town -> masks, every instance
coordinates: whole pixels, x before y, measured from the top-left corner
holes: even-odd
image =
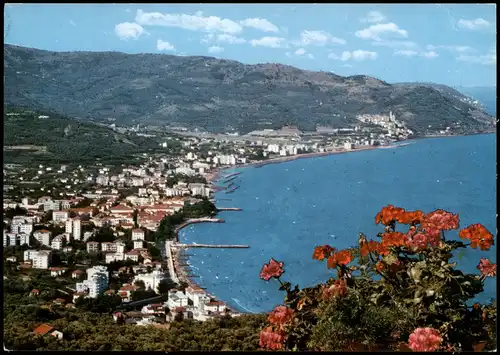
[[[10,164],[4,166],[4,222],[3,227],[4,262],[5,268],[30,279],[40,273],[53,279],[57,289],[30,289],[33,300],[47,292],[54,296],[48,306],[80,307],[91,299],[113,298],[113,317],[114,321],[140,325],[162,324],[181,319],[205,320],[229,315],[233,317],[240,314],[195,284],[182,260],[182,250],[193,245],[180,244],[177,235],[181,227],[198,222],[224,222],[215,218],[217,211],[213,192],[224,190],[231,194],[238,186],[238,173],[223,175],[224,169],[269,162],[276,158],[292,158],[308,153],[340,152],[382,145],[408,138],[412,133],[391,114],[387,116],[359,116],[358,121],[371,123],[370,128],[352,127],[336,129],[318,126],[316,132],[302,132],[295,126],[251,132],[245,135],[231,134],[218,135],[178,130],[165,136],[137,127],[125,129],[157,141],[163,153],[143,153],[137,156],[136,161],[115,165],[97,161],[91,165],[38,164],[34,166]],[[64,336],[49,324],[45,324],[34,332]],[[249,247],[245,246],[206,246],[204,247]],[[4,277],[4,283],[9,280],[8,272]],[[113,129],[123,129],[112,124]]]

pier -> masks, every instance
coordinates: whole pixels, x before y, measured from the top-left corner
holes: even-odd
[[[240,208],[235,208],[230,207],[226,208],[217,208],[218,211],[244,211]]]
[[[189,225],[199,223],[225,223],[224,219],[216,218],[204,217],[206,218],[199,218],[189,219],[185,222],[180,225],[174,230],[177,235],[179,231]]]
[[[184,244],[176,243],[171,245],[172,247],[177,248],[249,248],[249,245],[224,245],[204,244]]]

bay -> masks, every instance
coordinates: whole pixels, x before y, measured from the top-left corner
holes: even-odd
[[[193,273],[200,276],[193,280],[238,311],[257,313],[271,310],[274,306],[283,302],[284,295],[275,279],[265,283],[259,277],[260,268],[272,257],[284,262],[286,271],[283,278],[302,287],[312,286],[328,279],[331,275],[325,264],[311,259],[314,246],[328,244],[340,249],[356,245],[360,231],[372,238],[384,229],[374,223],[375,214],[385,205],[391,204],[409,209],[420,209],[427,212],[440,208],[460,215],[460,228],[480,222],[496,235],[496,134],[414,140],[410,145],[389,149],[379,149],[298,160],[284,163],[238,169],[243,172],[233,182],[241,187],[231,194],[216,193],[217,207],[241,207],[243,212],[222,212],[217,216],[226,220],[225,224],[195,224],[181,231],[181,242],[215,244],[248,244],[250,249],[193,249],[189,251]],[[482,256],[496,262],[496,245],[487,251],[469,249],[456,255],[460,266],[466,272],[478,272],[476,266]],[[485,285],[485,292],[477,298],[483,302],[496,297],[496,279],[489,278]],[[447,232],[447,238],[458,239],[457,231]]]

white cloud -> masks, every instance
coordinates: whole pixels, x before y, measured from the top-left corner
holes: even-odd
[[[421,55],[425,57],[426,58],[427,58],[431,59],[439,56],[439,54],[434,51],[426,51],[428,52],[423,52]]]
[[[341,52],[343,53],[339,56],[334,53],[330,53],[327,58],[344,61],[352,60],[350,59],[357,61],[370,60],[374,60],[379,56],[376,52],[360,50],[356,50],[351,52],[347,51]]]
[[[297,55],[303,55],[307,52],[306,51],[304,48],[300,48],[296,50],[295,53]]]
[[[73,20],[69,20],[69,24],[73,26],[77,26],[75,22]]]
[[[123,23],[117,24],[115,27],[115,33],[119,38],[123,40],[132,39],[136,39],[140,37],[141,35],[146,34],[146,32],[142,26],[136,23],[125,22]]]
[[[414,48],[412,49],[418,48],[418,45],[414,42],[410,41],[396,40],[383,40],[381,41],[376,41],[372,42],[372,45],[377,46],[384,46],[396,49],[400,48],[404,48],[407,49]]]
[[[398,50],[394,52],[394,55],[410,57],[416,56],[418,53],[417,51],[411,50]]]
[[[135,21],[139,24],[145,26],[154,26],[175,27],[193,31],[216,32],[232,33],[232,34],[241,32],[243,28],[240,24],[229,19],[224,19],[214,16],[205,17],[198,14],[193,15],[181,14],[171,14],[167,13],[163,14],[158,12],[144,12],[142,9],[137,10]]]
[[[162,51],[175,51],[175,47],[173,45],[166,41],[161,41],[163,40],[159,39],[157,41],[157,47],[156,45],[157,50]]]
[[[372,25],[367,28],[355,32],[356,36],[363,39],[370,39],[376,41],[382,41],[381,36],[386,35],[394,35],[400,37],[408,37],[408,33],[405,29],[400,29],[397,25],[391,22],[391,23],[382,24],[378,24]]]
[[[246,40],[244,38],[238,37],[232,35],[226,34],[220,34],[216,36],[216,41],[220,43],[237,44],[247,43],[246,42]]]
[[[309,53],[308,52],[307,57],[310,59],[314,59],[315,58],[313,54]]]
[[[246,27],[248,27],[260,30],[266,32],[279,32],[279,31],[278,27],[273,24],[266,19],[254,18],[249,18],[242,21],[240,21],[240,24]]]
[[[368,23],[373,23],[382,22],[386,20],[386,17],[379,11],[369,11],[365,17],[361,19],[361,22]]]
[[[434,51],[439,49],[443,49],[460,53],[471,51],[475,50],[471,47],[467,46],[447,45],[430,45],[426,46],[427,50]]]
[[[457,24],[459,28],[461,28],[471,30],[476,30],[485,28],[490,26],[491,24],[487,21],[482,18],[476,18],[478,19],[470,20],[460,19]]]
[[[219,46],[212,46],[208,48],[208,52],[211,53],[220,53],[224,51],[224,48],[223,48]]]
[[[250,41],[251,45],[254,46],[260,46],[272,48],[286,48],[287,46],[286,40],[285,38],[277,37],[263,37],[260,39],[254,39]]]
[[[337,44],[344,44],[347,42],[343,39],[339,38],[333,36],[329,33],[325,31],[311,31],[305,30],[300,33],[300,40],[294,44],[299,45],[314,45],[323,46],[330,43]]]
[[[457,60],[460,61],[468,62],[485,65],[496,65],[496,45],[494,45],[490,50],[489,52],[483,55],[471,56],[473,55],[466,55],[462,54],[457,57]]]

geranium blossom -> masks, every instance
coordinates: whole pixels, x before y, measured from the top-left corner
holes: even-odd
[[[481,258],[479,263],[477,267],[480,271],[483,276],[488,277],[486,276],[492,277],[496,276],[496,264],[492,264],[490,260],[485,258]]]
[[[405,224],[416,224],[420,223],[423,219],[424,218],[424,214],[421,210],[417,210],[415,211],[404,211],[398,214],[397,219],[396,219],[398,223]]]
[[[392,247],[402,247],[407,245],[407,243],[408,239],[406,235],[400,232],[387,232],[383,234],[382,238],[380,254],[385,255],[389,254],[389,248]]]
[[[434,351],[438,349],[443,340],[439,333],[437,329],[431,328],[417,328],[409,337],[409,341],[408,345],[411,350],[415,352],[430,352]]]
[[[264,265],[260,273],[260,277],[265,280],[267,281],[273,277],[279,278],[284,272],[283,267],[284,263],[283,262],[279,262],[272,258],[269,262],[269,264],[264,264]]]
[[[285,325],[290,322],[293,318],[294,313],[293,309],[290,308],[286,306],[280,305],[281,306],[276,306],[274,310],[270,313],[268,317],[268,321],[272,324],[276,325],[279,329],[282,329],[284,325]]]
[[[403,208],[395,207],[394,206],[389,204],[389,205],[383,207],[381,211],[376,215],[375,219],[375,223],[377,224],[381,223],[385,225],[387,225],[391,223],[392,222],[397,220],[400,214],[405,212]]]
[[[458,214],[451,213],[444,210],[438,209],[426,215],[425,216],[422,222],[422,227],[430,226],[434,226],[436,228],[440,230],[450,230],[459,228],[459,218]]]
[[[361,242],[360,251],[360,255],[364,257],[368,255],[371,252],[377,254],[380,252],[380,243],[376,241],[372,240],[368,241],[363,241]]]
[[[260,347],[265,348],[272,350],[279,350],[283,348],[283,345],[286,339],[286,335],[281,331],[274,331],[272,327],[266,327],[261,331],[260,336],[260,341],[259,343]]]
[[[345,265],[349,264],[352,260],[353,258],[352,253],[348,250],[342,250],[340,251],[335,253],[327,259],[327,267],[330,268],[334,268],[338,265]]]
[[[340,280],[335,280],[333,284],[332,285],[328,287],[329,286],[324,287],[322,293],[323,299],[327,300],[332,298],[335,297],[343,297],[347,295],[348,291],[346,283],[344,279],[338,279]]]
[[[337,250],[336,249],[328,245],[325,245],[321,246],[317,246],[314,250],[312,258],[320,261],[324,260],[324,259],[329,257],[333,251]]]
[[[481,224],[474,224],[462,230],[459,233],[460,238],[465,239],[469,239],[471,242],[471,247],[476,248],[479,246],[481,250],[488,250],[494,243],[493,235]]]

